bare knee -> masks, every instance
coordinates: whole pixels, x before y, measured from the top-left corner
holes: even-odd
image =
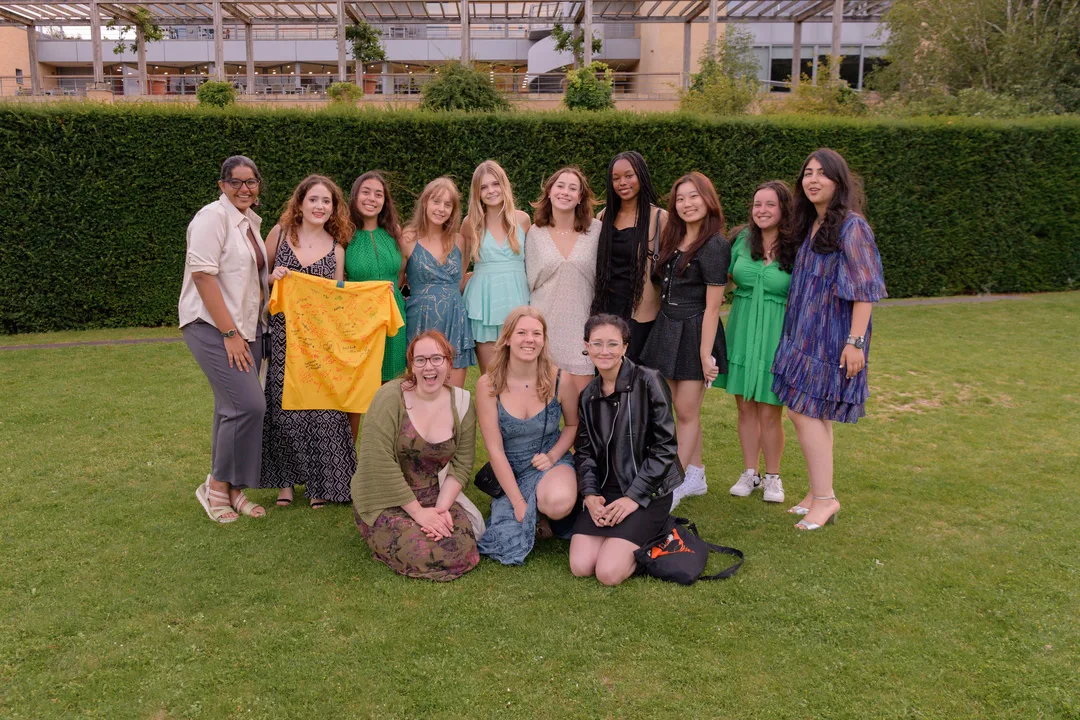
[[[553,474],[540,483],[537,489],[537,504],[539,511],[550,519],[556,520],[566,517],[572,510],[577,500],[577,491],[576,480],[569,468],[562,467],[552,470]]]
[[[570,568],[573,575],[577,577],[590,577],[595,574],[596,566],[596,556],[589,556],[585,553],[570,553]]]
[[[595,576],[600,583],[606,586],[615,586],[619,585],[629,577],[633,571],[633,566],[628,566],[624,563],[615,563],[607,562],[597,564],[595,570]]]

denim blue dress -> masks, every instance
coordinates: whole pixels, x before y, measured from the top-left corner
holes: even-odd
[[[541,412],[525,420],[514,417],[505,410],[500,399],[498,403],[498,416],[505,454],[513,470],[519,488],[528,505],[522,523],[516,521],[512,504],[507,496],[491,500],[491,515],[487,528],[478,545],[479,553],[508,565],[521,565],[535,543],[537,513],[536,488],[546,473],[535,469],[531,462],[534,454],[551,451],[559,438],[562,412],[556,388],[555,396]],[[553,466],[567,465],[573,469],[573,458],[567,451]]]
[[[417,243],[406,265],[406,275],[411,294],[406,301],[406,327],[410,343],[418,334],[431,329],[439,330],[447,339],[455,352],[453,364],[454,369],[466,368],[476,364],[475,345],[460,288],[462,276],[462,257],[460,249],[455,246],[442,265],[421,243]]]

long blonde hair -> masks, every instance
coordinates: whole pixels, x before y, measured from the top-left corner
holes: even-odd
[[[421,194],[414,208],[413,215],[405,230],[413,233],[413,240],[417,240],[428,235],[431,230],[427,216],[427,205],[429,201],[440,196],[444,193],[449,193],[453,205],[450,217],[443,223],[440,229],[444,254],[451,252],[454,242],[453,237],[459,231],[461,220],[461,195],[456,185],[450,177],[443,176],[430,181]]]
[[[517,235],[517,226],[516,209],[510,183],[504,170],[495,160],[486,160],[476,167],[471,180],[468,213],[469,226],[472,231],[472,238],[467,240],[465,256],[469,260],[477,260],[486,228],[486,207],[481,196],[481,187],[483,176],[489,174],[494,176],[502,189],[502,201],[501,218],[511,250],[516,254],[520,254],[521,250]]]
[[[537,308],[529,306],[521,306],[508,313],[495,346],[494,356],[486,371],[491,383],[493,396],[501,394],[505,390],[510,356],[510,339],[519,321],[524,317],[529,317],[540,321],[543,330],[544,344],[537,356],[537,397],[549,403],[554,395],[557,370],[551,358],[548,347],[549,338],[546,322],[542,314]]]

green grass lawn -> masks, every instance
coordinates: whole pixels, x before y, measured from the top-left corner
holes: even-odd
[[[211,393],[183,343],[0,352],[0,718],[579,718],[1080,718],[1080,416],[1080,292],[985,304],[880,308],[876,311],[868,418],[836,429],[836,488],[843,505],[837,525],[815,533],[797,533],[783,508],[726,493],[741,469],[733,400],[718,390],[706,394],[706,458],[711,493],[681,506],[710,540],[744,549],[748,561],[734,579],[687,588],[641,578],[613,590],[569,575],[566,542],[543,542],[523,567],[503,567],[487,560],[457,583],[437,584],[401,578],[372,560],[347,507],[277,509],[274,490],[248,493],[269,508],[268,518],[219,526],[208,521],[193,494],[208,470]],[[804,464],[790,426],[783,475],[791,503],[806,491]],[[108,331],[107,337],[162,336],[164,331]],[[64,332],[37,342],[101,338]]]

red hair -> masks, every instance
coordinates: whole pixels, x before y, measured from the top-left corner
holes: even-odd
[[[406,365],[402,385],[403,389],[413,389],[416,385],[416,378],[413,365],[415,353],[415,347],[418,342],[427,339],[433,340],[438,346],[441,352],[446,358],[446,363],[450,365],[451,370],[454,357],[454,349],[444,335],[439,330],[431,329],[418,334],[409,344],[406,353]],[[449,386],[449,371],[443,384]]]

